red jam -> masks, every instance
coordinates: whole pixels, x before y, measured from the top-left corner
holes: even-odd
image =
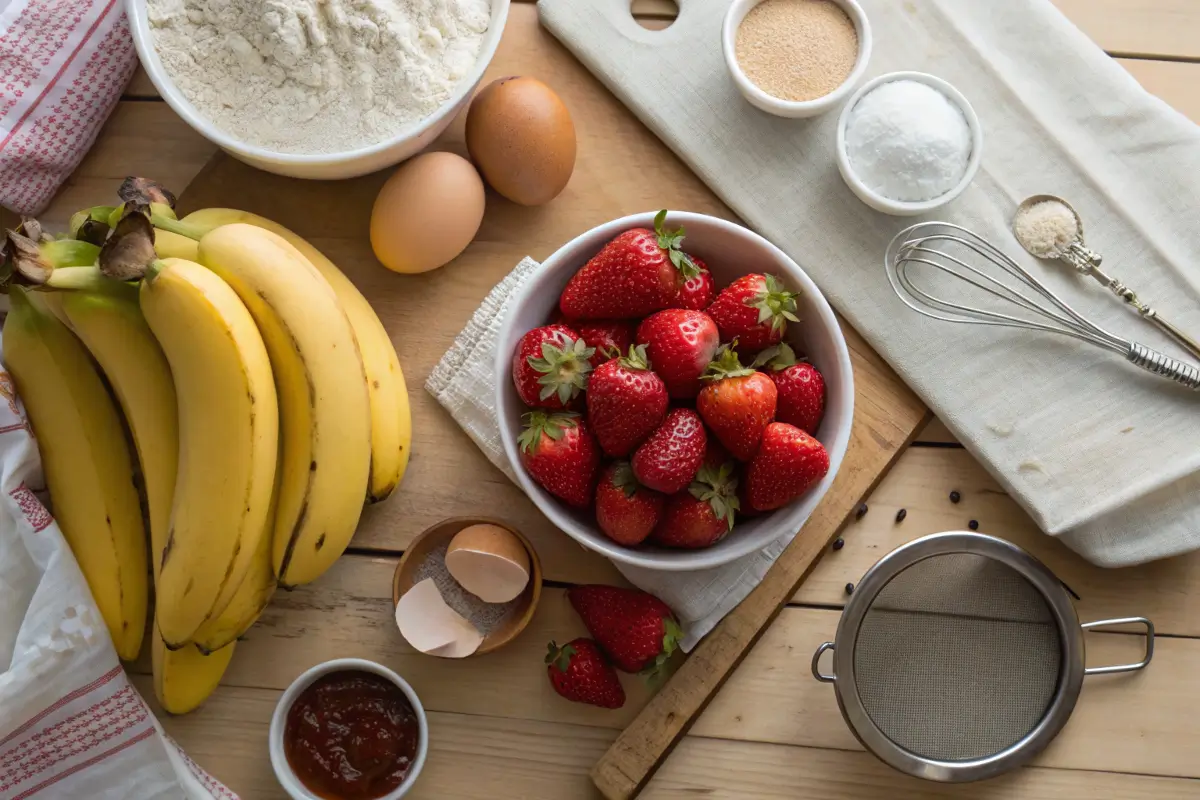
[[[284,750],[293,772],[310,792],[327,800],[374,800],[388,794],[403,783],[415,759],[419,741],[419,723],[414,709],[400,688],[382,676],[359,670],[332,672],[316,680],[299,695],[288,712],[284,733]]]

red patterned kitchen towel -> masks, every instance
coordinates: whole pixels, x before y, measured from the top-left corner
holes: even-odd
[[[0,0],[0,205],[18,213],[32,215],[40,212],[86,153],[103,123],[115,105],[137,64],[136,55],[120,0]]]

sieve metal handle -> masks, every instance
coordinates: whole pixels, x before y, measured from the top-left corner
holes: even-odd
[[[1084,675],[1110,674],[1136,671],[1141,670],[1149,664],[1153,657],[1155,628],[1151,620],[1143,617],[1131,617],[1096,621],[1082,624],[1081,629],[1086,630],[1132,624],[1139,624],[1144,626],[1146,630],[1146,645],[1144,658],[1139,663],[1088,668],[1084,670]]]
[[[836,645],[832,642],[823,642],[817,649],[812,659],[811,668],[813,676],[819,681],[825,683],[832,683],[836,682],[836,675],[825,675],[820,671],[819,662],[822,655],[827,651],[833,651]]]

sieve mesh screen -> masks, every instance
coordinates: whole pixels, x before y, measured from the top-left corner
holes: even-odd
[[[855,687],[871,720],[894,743],[920,757],[946,761],[965,761],[993,755],[1018,742],[1043,718],[1059,684],[1061,656],[1060,631],[1042,594],[1016,571],[995,559],[968,553],[952,553],[925,558],[896,575],[874,598],[858,630],[854,650]]]

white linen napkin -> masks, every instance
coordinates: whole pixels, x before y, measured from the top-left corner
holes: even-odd
[[[494,363],[497,338],[509,306],[509,300],[540,265],[527,256],[490,292],[449,350],[434,368],[424,387],[452,416],[495,466],[515,482],[515,476],[501,444],[494,403]],[[680,646],[687,652],[757,585],[792,538],[792,534],[780,538],[763,550],[721,567],[687,573],[665,573],[622,564],[615,565],[631,583],[661,599],[677,613],[685,634]]]

